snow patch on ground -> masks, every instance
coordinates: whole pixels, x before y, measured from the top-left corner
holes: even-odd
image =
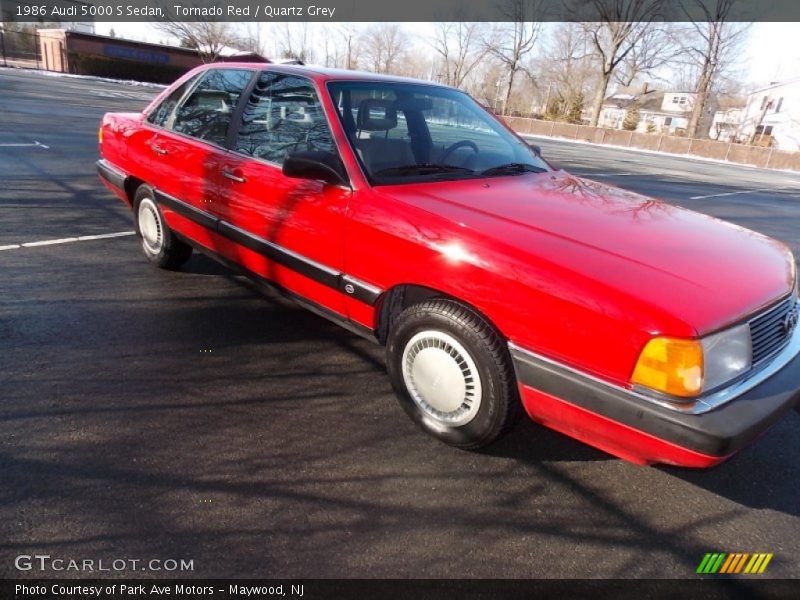
[[[7,67],[0,67],[0,72],[5,71],[20,71],[50,77],[68,78],[75,79],[121,84],[138,87],[143,87],[157,89],[163,89],[167,87],[166,85],[153,83],[109,78],[96,76],[80,75],[58,72],[43,70],[23,68]]]

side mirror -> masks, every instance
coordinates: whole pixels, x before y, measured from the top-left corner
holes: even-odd
[[[340,185],[349,186],[349,181],[344,166],[338,156],[329,152],[319,151],[304,151],[290,153],[283,162],[282,171],[285,176],[293,178],[320,180],[332,185]]]
[[[528,146],[531,148],[534,153],[538,158],[542,158],[542,154],[541,147],[538,145],[529,143]]]

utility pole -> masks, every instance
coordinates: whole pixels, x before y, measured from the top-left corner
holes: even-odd
[[[759,139],[760,142],[763,141],[764,129],[763,125],[763,121],[769,109],[773,106],[774,100],[770,98],[765,102],[758,121],[754,129],[749,144],[754,144],[757,133],[758,126],[762,126],[762,130]]]

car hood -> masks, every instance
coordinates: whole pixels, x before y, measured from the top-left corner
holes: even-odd
[[[403,202],[451,220],[464,233],[461,239],[479,253],[489,247],[503,247],[506,253],[526,256],[535,264],[549,263],[549,269],[560,270],[609,287],[678,318],[700,335],[732,323],[790,292],[795,264],[790,251],[782,243],[739,226],[611,186],[579,178],[560,170],[541,174],[385,187],[382,191]]]

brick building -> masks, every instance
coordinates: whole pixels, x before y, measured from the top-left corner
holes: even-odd
[[[167,83],[171,82],[187,71],[203,63],[198,53],[190,49],[128,40],[63,29],[42,29],[38,30],[42,67],[47,70],[68,73]],[[246,62],[271,62],[264,57],[254,53],[243,52],[222,57],[217,60],[234,60]]]

